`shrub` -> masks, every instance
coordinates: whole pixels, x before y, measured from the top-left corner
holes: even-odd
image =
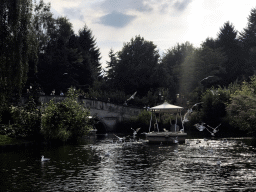
[[[60,141],[75,140],[85,135],[93,127],[89,123],[89,118],[90,113],[88,109],[84,108],[84,106],[78,103],[77,99],[78,93],[71,87],[68,92],[67,98],[61,102],[55,104],[52,100],[45,109],[42,115],[42,128],[41,130],[46,139],[51,140]]]
[[[30,98],[29,102],[24,106],[11,106],[10,109],[11,119],[10,124],[9,126],[5,128],[7,136],[8,135],[14,137],[19,137],[32,139],[32,138],[36,139],[39,135],[40,131],[40,127],[41,117],[40,111],[37,107],[35,102],[34,102],[33,98]]]

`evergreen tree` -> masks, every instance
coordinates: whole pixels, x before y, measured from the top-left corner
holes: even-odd
[[[246,68],[246,72],[245,77],[247,77],[255,73],[256,67],[256,8],[253,8],[250,13],[249,17],[248,18],[248,23],[246,28],[240,33],[240,37],[239,38],[241,42],[243,50],[243,54],[245,62],[245,64],[244,68]]]
[[[220,75],[222,79],[221,84],[223,85],[227,85],[234,81],[242,76],[244,68],[242,60],[242,55],[241,53],[242,51],[237,38],[237,32],[232,24],[228,22],[226,22],[220,30],[216,41],[217,47],[221,48],[221,52],[225,54],[227,59],[225,63],[223,63],[223,68],[225,69],[225,73],[221,74]]]
[[[115,54],[112,48],[111,48],[109,52],[109,57],[110,61],[108,63],[107,61],[107,66],[106,68],[108,69],[107,73],[107,77],[109,80],[114,79],[115,75],[115,68],[117,64],[116,52]]]
[[[94,82],[98,79],[101,74],[100,51],[98,47],[97,49],[96,42],[96,41],[93,35],[92,36],[92,32],[87,26],[83,26],[85,27],[78,31],[78,38],[79,48],[82,53],[84,61],[83,62],[84,67],[88,68],[87,69],[87,80],[89,85],[93,85]]]

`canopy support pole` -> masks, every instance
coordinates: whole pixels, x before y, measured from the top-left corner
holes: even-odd
[[[151,116],[149,128],[149,133],[151,129],[152,116],[153,114],[151,111]]]
[[[159,129],[157,119],[156,115],[155,113],[156,122],[158,133],[159,131]]]
[[[185,130],[184,129],[184,125],[181,114],[181,110],[180,113],[180,114],[182,125],[183,133]]]
[[[176,115],[176,118],[175,127],[175,131],[176,133],[177,121],[177,116],[178,112]]]

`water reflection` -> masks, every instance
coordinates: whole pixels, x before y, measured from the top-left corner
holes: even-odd
[[[128,142],[123,143],[115,142],[115,136],[109,134],[105,139],[97,140],[93,140],[90,144],[84,143],[77,145],[71,145],[53,148],[43,148],[39,150],[31,150],[16,152],[1,153],[0,166],[0,191],[176,191],[242,191],[256,191],[254,185],[256,181],[256,157],[255,148],[239,139],[219,140],[206,140],[202,139],[188,140],[186,144],[170,145],[149,145],[142,141],[138,142]],[[41,162],[41,155],[50,158],[51,161]]]

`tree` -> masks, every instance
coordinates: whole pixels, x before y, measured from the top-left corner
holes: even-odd
[[[194,59],[195,65],[195,71],[194,75],[196,78],[196,83],[197,81],[200,86],[208,87],[208,88],[212,86],[218,86],[221,79],[220,80],[219,74],[220,74],[224,73],[225,69],[223,69],[223,64],[226,60],[226,57],[224,53],[219,49],[212,49],[206,46],[206,47],[198,49],[195,54],[195,61]],[[211,78],[206,78],[210,76],[214,76]]]
[[[115,73],[115,68],[117,65],[117,60],[116,53],[113,52],[115,51],[111,48],[109,52],[109,57],[110,61],[108,63],[107,61],[107,66],[106,68],[108,69],[107,73],[107,77],[109,80],[114,79],[115,75],[114,77]]]
[[[1,110],[4,106],[8,106],[8,102],[15,96],[19,96],[25,83],[26,83],[29,66],[29,61],[33,54],[32,53],[36,48],[33,43],[33,32],[30,25],[32,10],[32,4],[30,0],[15,0],[11,1],[7,0],[1,0],[0,7],[0,96]],[[33,64],[36,65],[36,62]]]
[[[84,61],[83,62],[84,67],[86,67],[88,73],[83,75],[88,76],[87,79],[88,79],[87,82],[89,85],[93,85],[94,81],[96,81],[99,77],[101,73],[101,66],[100,61],[101,57],[100,56],[100,52],[99,48],[97,48],[96,44],[96,40],[94,36],[93,37],[92,32],[86,25],[81,29],[80,29],[78,33],[78,37],[79,49],[82,53]]]
[[[38,75],[39,81],[43,88],[46,93],[49,94],[54,90],[58,93],[61,91],[66,91],[66,89],[72,85],[75,86],[78,84],[74,73],[72,73],[73,64],[78,60],[79,63],[79,56],[73,54],[79,53],[73,50],[68,48],[70,38],[74,33],[72,27],[72,25],[67,18],[63,17],[55,19],[54,29],[51,30],[50,35],[50,39],[46,47],[44,52],[40,55],[38,69]],[[67,76],[64,75],[67,74]]]
[[[114,85],[115,85],[117,89],[122,90],[126,93],[129,94],[133,92],[138,91],[138,95],[145,96],[150,89],[155,89],[158,87],[159,83],[157,72],[157,68],[159,59],[159,54],[157,49],[156,51],[156,45],[153,44],[153,42],[147,41],[143,38],[139,36],[134,37],[136,38],[132,38],[130,42],[124,44],[123,48],[118,54],[118,59],[115,71]]]
[[[250,78],[251,82],[244,82],[239,89],[231,95],[231,100],[230,104],[226,107],[226,109],[229,115],[230,120],[232,125],[239,128],[239,129],[244,130],[252,136],[256,137],[256,131],[255,127],[256,119],[256,110],[255,112],[256,104],[256,77],[254,76]]]
[[[184,42],[186,43],[178,44],[172,48],[167,50],[164,54],[162,60],[162,67],[166,74],[165,78],[166,76],[165,82],[172,98],[175,98],[177,93],[178,94],[180,91],[184,92],[184,81],[190,76],[185,76],[189,70],[186,70],[186,69],[184,61],[188,61],[188,59],[189,55],[193,54],[195,49],[194,50],[193,45],[188,42]],[[194,68],[189,68],[192,69]]]
[[[256,8],[252,9],[248,18],[248,22],[247,26],[240,34],[239,40],[240,40],[242,45],[243,51],[243,55],[245,60],[245,64],[244,68],[246,68],[246,78],[254,73],[255,73],[256,67]]]
[[[233,82],[237,79],[241,78],[244,73],[245,68],[244,64],[242,60],[242,51],[237,38],[237,32],[234,28],[234,27],[230,22],[226,22],[220,30],[217,37],[216,43],[217,47],[221,49],[221,50],[226,56],[227,60],[223,63],[222,67],[225,69],[225,73],[219,75],[222,79],[221,84],[223,85],[227,85]]]
[[[207,37],[209,38],[206,38],[206,39],[201,45],[202,48],[209,47],[207,48],[216,49],[217,47],[217,45],[215,44],[217,44],[215,39],[211,38]]]

